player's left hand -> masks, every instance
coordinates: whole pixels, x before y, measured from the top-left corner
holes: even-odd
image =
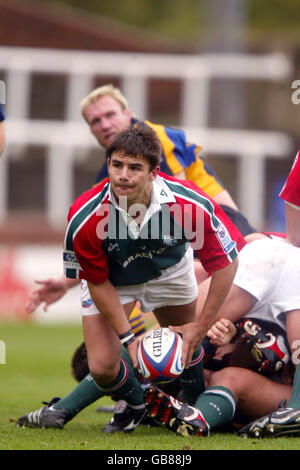
[[[210,339],[211,343],[216,346],[222,346],[230,342],[233,337],[236,333],[237,329],[231,321],[223,318],[219,320],[208,330],[207,335]]]

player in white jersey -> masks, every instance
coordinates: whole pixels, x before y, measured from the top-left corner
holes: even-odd
[[[300,314],[300,251],[282,239],[263,238],[246,245],[240,254],[240,264],[232,287],[218,315],[219,323],[222,317],[222,326],[212,327],[208,334],[215,341],[220,340],[227,334],[232,335],[229,322],[223,319],[229,319],[233,322],[247,320],[243,325],[244,331],[239,331],[235,341],[242,335],[245,341],[237,341],[239,350],[238,356],[233,353],[230,359],[231,366],[209,374],[206,391],[197,398],[194,408],[178,402],[154,387],[146,392],[146,400],[152,417],[159,423],[176,432],[180,425],[182,409],[186,416],[189,412],[192,424],[195,408],[201,413],[206,426],[206,434],[211,429],[225,424],[231,421],[237,408],[249,421],[270,412],[284,399],[289,400],[292,392],[291,376],[286,384],[285,366],[290,358],[295,361],[299,350],[300,328],[294,329],[294,316]],[[251,351],[259,364],[263,363],[264,349],[270,349],[275,359],[275,352],[278,356],[274,363],[272,379],[263,375],[266,371],[262,368],[260,373],[245,368],[241,353],[244,346],[244,352]],[[266,322],[273,323],[286,331],[288,345],[278,344],[271,335],[262,335],[258,325],[262,319]],[[236,367],[238,358],[240,367]]]
[[[300,428],[300,366],[298,365],[295,374],[291,399],[286,406],[282,407],[263,417],[251,423],[241,431],[245,434],[244,435],[253,437],[266,436],[275,436],[286,434],[299,434]],[[298,151],[292,167],[285,184],[279,196],[285,201],[285,206],[287,233],[288,241],[300,250],[300,160],[299,158],[300,152]],[[298,330],[299,320],[299,311],[292,318],[289,314],[290,331],[295,332]],[[297,334],[294,340],[297,341]]]

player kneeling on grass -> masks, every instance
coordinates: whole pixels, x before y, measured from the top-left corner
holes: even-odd
[[[200,394],[194,403],[181,402],[154,385],[145,390],[145,400],[148,410],[148,416],[156,422],[179,435],[186,436],[193,434],[200,436],[209,435],[212,429],[222,430],[224,426],[232,422],[240,426],[255,416],[259,416],[266,411],[272,409],[276,403],[284,397],[289,398],[291,393],[291,385],[276,382],[244,367],[226,367],[218,371],[206,371],[206,390]],[[217,322],[208,333],[210,337],[219,328],[219,340],[214,344],[225,345],[231,337],[236,334],[236,327],[228,320],[224,319]],[[293,425],[289,427],[299,434],[300,424],[293,420]],[[257,419],[256,425],[261,421]],[[299,411],[296,417],[299,418]]]
[[[217,204],[208,197],[193,183],[176,179],[159,172],[161,145],[154,131],[146,127],[138,127],[121,132],[107,149],[109,179],[79,197],[71,207],[65,241],[64,262],[66,276],[72,278],[79,276],[82,281],[82,322],[90,372],[96,388],[127,403],[126,411],[120,414],[116,413],[110,422],[104,427],[105,432],[131,431],[140,423],[147,411],[144,401],[144,389],[136,377],[138,341],[130,328],[128,317],[138,300],[143,312],[153,311],[160,326],[169,327],[181,334],[183,341],[183,361],[185,368],[180,378],[184,396],[187,401],[194,401],[204,387],[201,342],[212,323],[230,288],[237,269],[237,254],[245,244],[245,240]],[[193,249],[204,267],[211,274],[211,286],[200,316],[196,319],[198,289],[193,267]],[[126,348],[132,361],[132,365],[121,356],[122,346]],[[195,423],[193,432],[197,432],[199,424]]]
[[[65,241],[64,259],[66,277],[79,276],[82,280],[82,313],[84,337],[88,355],[89,369],[97,386],[106,394],[125,400],[128,404],[127,413],[122,413],[122,419],[116,414],[105,428],[107,432],[133,430],[145,415],[144,391],[133,370],[138,367],[137,356],[138,342],[130,328],[128,317],[135,303],[139,301],[143,312],[153,311],[160,326],[172,326],[183,337],[183,360],[186,366],[181,376],[183,392],[187,400],[192,400],[204,386],[201,361],[197,361],[201,353],[201,342],[212,323],[230,288],[237,268],[237,254],[246,242],[221,209],[194,184],[172,178],[159,172],[161,145],[154,131],[143,126],[121,132],[107,149],[109,179],[79,197],[71,207]],[[193,267],[193,255],[191,243],[204,268],[212,274],[211,287],[200,317],[196,321],[196,310],[198,290]],[[121,357],[121,345],[126,347],[131,358],[133,367]]]
[[[153,130],[142,127],[126,130],[118,135],[108,149],[108,166],[109,178],[77,199],[71,207],[65,241],[64,259],[66,276],[72,278],[79,276],[82,280],[82,312],[84,336],[88,355],[89,370],[96,386],[106,394],[125,400],[128,404],[127,413],[122,413],[121,420],[117,413],[105,428],[107,432],[133,430],[140,422],[147,411],[144,402],[144,390],[135,375],[134,370],[137,366],[137,354],[138,342],[131,330],[128,318],[136,302],[140,302],[142,312],[153,311],[161,326],[173,326],[183,337],[183,358],[186,368],[182,374],[182,386],[186,400],[192,400],[204,386],[201,361],[196,361],[201,353],[201,342],[212,323],[229,290],[237,268],[237,254],[245,243],[244,239],[218,206],[192,183],[175,179],[158,172],[162,146]],[[195,251],[206,270],[212,273],[211,287],[200,317],[196,321],[196,308],[198,291],[193,266],[193,255],[190,242],[195,243]],[[122,345],[126,347],[131,358],[133,367],[121,355]]]
[[[214,370],[223,368],[229,365],[233,366],[210,376],[209,386],[214,388],[202,395],[200,401],[190,401],[191,406],[198,402],[205,421],[199,427],[204,435],[208,429],[230,420],[236,403],[247,421],[256,418],[275,408],[283,398],[290,398],[292,375],[287,383],[286,373],[291,371],[285,365],[293,350],[293,340],[300,335],[294,322],[299,311],[292,309],[300,305],[298,285],[295,281],[298,270],[298,250],[279,239],[263,238],[247,245],[240,254],[239,268],[229,294],[220,311],[220,315],[229,316],[236,322],[236,329],[227,319],[221,321],[209,331],[210,337],[215,341],[224,341],[224,334],[230,334],[236,344],[227,345],[233,350],[229,356],[228,349],[222,353],[223,360],[218,349],[214,364],[205,363],[205,367]],[[194,422],[199,424],[200,415],[196,414],[190,406],[183,406],[178,401],[168,398],[162,393],[154,390],[153,401],[146,391],[150,415],[159,422],[164,423],[181,434],[187,431],[186,423],[182,426],[185,416],[189,414],[198,418]],[[88,373],[88,367],[85,349],[79,348],[80,355],[75,354],[72,366],[75,379],[80,380],[87,376],[79,386],[80,390],[87,391],[87,384],[91,403],[94,399],[91,392],[92,378]],[[70,395],[53,405],[59,409],[66,408],[71,411],[73,416],[87,405],[85,396],[75,389]],[[178,386],[173,382],[169,385],[175,388],[167,393],[177,397]],[[253,372],[245,369],[250,367],[268,376],[271,380],[266,379]],[[206,398],[212,404],[217,399],[214,407],[209,406],[207,411],[205,403]],[[298,419],[293,412],[294,425],[299,429]],[[207,349],[205,340],[206,357],[211,355],[211,349]],[[99,395],[99,389],[94,385],[93,391]],[[289,405],[296,407],[295,398]],[[278,312],[277,305],[281,305],[282,313]],[[282,271],[287,274],[282,278]],[[274,319],[274,312],[279,313]],[[217,413],[222,408],[222,414]],[[193,429],[193,422],[189,429]],[[127,351],[123,348],[123,354]],[[263,426],[268,422],[264,421]]]
[[[300,377],[299,352],[296,358],[298,364],[294,379],[291,400],[287,403],[282,403],[280,407],[274,411],[252,422],[241,430],[240,434],[246,437],[262,437],[266,436],[299,435],[300,423]],[[288,241],[296,247],[300,248],[300,187],[299,183],[300,171],[300,152],[298,151],[292,167],[284,186],[279,196],[285,200],[287,235]],[[290,329],[296,331],[298,322],[296,314],[294,323]],[[299,270],[296,279],[299,287]]]
[[[291,361],[295,356],[299,342],[299,317],[300,307],[299,278],[300,250],[283,240],[265,238],[248,244],[241,252],[239,267],[232,287],[218,314],[227,318],[214,325],[208,333],[213,341],[220,341],[233,328],[232,335],[237,344],[231,345],[238,350],[238,355],[232,352],[227,363],[236,367],[226,367],[210,374],[208,378],[207,389],[188,405],[179,402],[154,387],[146,391],[146,402],[153,419],[180,434],[187,430],[186,426],[182,429],[182,422],[190,420],[192,429],[194,417],[198,420],[202,417],[203,434],[207,434],[210,429],[218,427],[230,422],[234,415],[236,406],[247,422],[257,419],[240,431],[240,435],[277,435],[293,433],[299,434],[300,430],[299,395],[300,371],[298,365],[292,395],[292,382],[294,366]],[[246,352],[251,360],[255,370],[249,370],[242,366],[242,357],[247,361]],[[259,323],[271,326],[271,331],[280,330],[281,334],[276,336],[268,330],[264,333]],[[287,400],[289,404],[272,413],[282,400]],[[230,322],[229,318],[237,322],[237,328]],[[184,418],[189,413],[190,419]]]

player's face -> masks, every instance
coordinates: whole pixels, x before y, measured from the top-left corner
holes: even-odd
[[[110,96],[103,96],[96,102],[91,104],[85,108],[85,116],[91,131],[101,145],[106,148],[110,145],[116,134],[130,126],[132,114],[128,108],[123,109],[120,104],[120,103]]]
[[[118,151],[113,153],[108,161],[108,169],[112,190],[117,200],[122,196],[127,198],[127,208],[133,204],[142,204],[148,207],[151,199],[152,184],[158,173],[160,167],[156,167],[151,171],[149,163],[142,155],[134,156],[127,155]]]

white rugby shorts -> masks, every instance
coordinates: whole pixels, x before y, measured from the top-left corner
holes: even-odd
[[[300,248],[295,247],[284,240],[279,238],[274,239],[264,238],[252,242],[246,245],[241,251],[239,255],[239,266],[234,280],[234,284],[245,290],[257,299],[257,302],[251,310],[246,316],[268,320],[273,320],[278,318],[280,314],[290,311],[300,309]]]
[[[143,284],[128,286],[116,287],[116,289],[122,305],[135,301],[139,301],[142,312],[146,313],[165,306],[178,305],[185,305],[195,300],[198,295],[198,288],[194,271],[193,256],[193,251],[190,247],[180,262],[163,271],[160,276]],[[97,314],[99,313],[91,298],[87,283],[84,279],[81,283],[81,314],[84,316]]]

